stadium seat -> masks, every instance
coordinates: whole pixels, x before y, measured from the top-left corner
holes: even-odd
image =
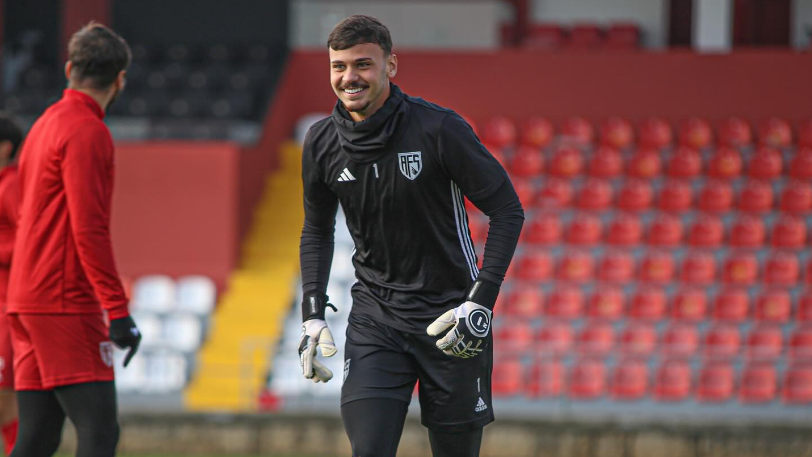
[[[746,147],[751,145],[753,141],[753,137],[752,130],[749,123],[744,119],[736,117],[730,117],[719,123],[717,127],[718,139],[720,145],[730,147]]]
[[[756,256],[750,252],[733,252],[724,260],[723,275],[723,279],[725,283],[733,285],[749,286],[755,282],[758,275],[758,262]]]
[[[634,143],[634,130],[630,122],[626,119],[619,117],[610,117],[603,121],[600,126],[600,138],[601,144],[617,149],[626,149]]]
[[[198,349],[203,340],[203,329],[199,317],[193,314],[179,313],[175,313],[168,315],[165,319],[163,332],[168,348],[185,353],[192,353]]]
[[[529,349],[533,342],[533,331],[529,322],[525,319],[512,319],[508,320],[504,320],[494,329],[495,350],[505,354],[512,354],[521,353]]]
[[[790,215],[784,215],[773,223],[771,238],[772,244],[775,248],[798,249],[803,248],[806,240],[806,226],[803,219]]]
[[[653,192],[651,184],[647,181],[631,178],[625,180],[623,184],[617,199],[617,207],[622,210],[634,212],[648,210],[652,204],[653,196]]]
[[[711,180],[706,182],[700,192],[698,202],[698,207],[703,211],[713,213],[723,213],[729,211],[733,206],[733,201],[734,193],[732,187],[728,182],[717,180]]]
[[[569,35],[569,39],[564,46],[569,49],[592,49],[597,47],[602,44],[603,38],[603,33],[601,29],[598,25],[590,23],[577,23],[572,26]]]
[[[555,134],[553,125],[547,118],[533,116],[526,119],[522,124],[520,142],[523,145],[529,146],[537,150],[544,148],[553,140]]]
[[[641,148],[652,148],[658,150],[670,145],[673,140],[673,134],[671,126],[666,120],[656,117],[650,117],[643,120],[638,127],[639,137],[638,143]]]
[[[626,173],[629,176],[644,179],[651,179],[660,175],[662,167],[662,160],[658,151],[646,148],[642,148],[637,150],[629,160]]]
[[[203,276],[185,276],[178,279],[176,284],[177,306],[177,311],[192,313],[201,316],[208,316],[213,311],[216,304],[216,287],[214,283],[210,278]]]
[[[137,325],[142,336],[142,340],[139,346],[143,349],[160,348],[166,345],[163,332],[164,329],[162,321],[157,315],[150,312],[136,312],[131,314],[138,323]]]
[[[621,351],[624,355],[644,357],[653,353],[657,344],[657,331],[653,325],[643,324],[630,324],[622,331],[619,342]]]
[[[781,175],[783,166],[782,159],[780,152],[772,148],[762,146],[755,152],[749,161],[748,166],[748,174],[751,178],[767,180],[775,179]]]
[[[497,358],[494,366],[491,384],[494,397],[505,397],[521,395],[524,390],[524,368],[521,362],[515,359],[511,359]]]
[[[648,380],[648,367],[645,362],[637,360],[624,360],[617,364],[614,369],[612,374],[611,391],[612,396],[618,400],[634,400],[642,398],[647,394],[649,381]]]
[[[660,188],[658,199],[658,206],[661,210],[669,212],[681,212],[689,210],[691,207],[693,198],[691,185],[681,180],[670,179]]]
[[[552,277],[554,266],[554,261],[548,250],[544,249],[534,249],[532,250],[526,249],[519,258],[517,264],[518,268],[515,277],[522,280],[533,281],[543,281]]]
[[[699,149],[705,148],[711,144],[713,137],[712,129],[706,120],[697,117],[693,117],[680,122],[679,135],[679,143],[690,148]]]
[[[549,295],[546,302],[545,315],[549,317],[563,319],[574,319],[580,317],[583,309],[583,297],[580,288],[573,286],[558,284]]]
[[[562,355],[568,353],[573,346],[574,338],[571,326],[568,324],[550,320],[546,322],[539,330],[536,337],[537,347],[538,354],[555,355]]]
[[[701,368],[698,378],[696,393],[697,399],[701,402],[722,402],[727,401],[734,395],[735,379],[735,372],[733,366],[728,363],[709,363]]]
[[[790,124],[784,119],[774,117],[770,117],[759,122],[758,129],[759,143],[774,148],[784,148],[790,146],[792,142],[792,130]]]
[[[672,320],[679,321],[699,322],[704,320],[707,313],[707,298],[705,289],[693,288],[678,290],[673,296],[670,315]]]
[[[529,396],[533,398],[539,398],[556,397],[562,394],[564,382],[564,367],[560,361],[554,359],[550,360],[542,360],[532,365],[526,391]]]
[[[777,323],[783,323],[788,322],[791,314],[791,297],[788,291],[784,289],[771,289],[761,293],[756,300],[754,316],[756,320],[760,322]]]
[[[749,311],[749,295],[745,289],[730,288],[724,289],[718,292],[714,300],[713,319],[717,321],[726,322],[742,322],[748,319]]]
[[[596,288],[590,296],[587,302],[587,315],[590,319],[603,320],[615,320],[619,318],[623,315],[625,298],[622,288],[613,286],[604,286]]]
[[[685,146],[680,146],[673,153],[668,162],[667,171],[668,175],[673,178],[691,179],[699,176],[702,170],[702,160],[698,150]]]
[[[802,121],[798,124],[798,146],[802,148],[812,148],[812,118],[809,118]]]
[[[812,212],[812,185],[808,181],[792,180],[783,189],[780,196],[780,207],[782,211],[797,214],[807,214]]]
[[[747,338],[747,354],[748,358],[758,360],[772,360],[777,359],[781,355],[783,347],[783,333],[780,327],[769,325],[764,325],[753,328],[750,332]]]
[[[796,318],[797,322],[802,323],[807,323],[812,322],[812,290],[808,290],[802,294],[798,300]]]
[[[536,285],[524,285],[526,286],[515,287],[506,294],[507,299],[503,309],[500,308],[498,312],[503,313],[507,317],[513,317],[531,319],[541,316],[543,311],[544,297],[540,288]]]
[[[642,238],[643,229],[639,218],[633,215],[622,213],[618,213],[610,223],[607,236],[607,243],[616,246],[625,246],[632,247],[638,245]],[[623,199],[623,190],[620,198]]]
[[[785,403],[794,404],[807,404],[812,403],[812,366],[795,366],[788,369],[784,376],[782,392],[782,398]]]
[[[791,252],[776,251],[766,261],[763,277],[763,281],[767,284],[773,286],[794,286],[798,281],[800,277],[800,267],[797,256]]]
[[[683,232],[682,222],[679,218],[666,213],[661,213],[651,223],[649,227],[647,241],[651,246],[668,247],[675,247],[681,244]]]
[[[494,145],[499,148],[511,147],[516,144],[518,136],[517,130],[514,122],[510,119],[504,116],[494,116],[485,123],[483,135],[483,142]]]
[[[599,360],[589,359],[577,361],[571,368],[568,386],[568,393],[570,398],[578,400],[586,400],[598,398],[604,395],[606,387],[606,368],[603,362]]]
[[[753,216],[748,214],[742,214],[733,224],[730,231],[729,244],[731,247],[742,248],[759,248],[763,246],[766,235],[766,229],[762,218]]]
[[[687,362],[680,360],[668,360],[661,363],[656,372],[655,376],[654,397],[659,401],[681,401],[686,399],[690,396],[692,388],[692,378],[691,367]]]
[[[702,248],[717,248],[722,244],[724,237],[724,225],[722,221],[719,217],[711,215],[700,215],[693,223],[690,228],[688,240],[691,246]]]
[[[487,219],[483,217],[475,217],[469,217],[468,224],[472,240],[479,245],[484,244],[489,228],[489,223]],[[470,206],[469,210],[475,209],[470,201],[466,199],[466,207]],[[528,234],[523,231],[521,237],[527,238]],[[470,212],[468,216],[471,216]]]
[[[535,244],[543,244],[547,245],[556,244],[561,240],[562,231],[560,218],[557,213],[549,212],[540,212],[535,215],[528,225],[523,231],[523,235],[527,242]]]
[[[571,244],[582,245],[593,245],[599,242],[601,238],[602,232],[601,220],[596,215],[588,213],[578,213],[568,225],[565,237],[566,241]]]
[[[613,178],[621,174],[623,170],[623,159],[619,151],[609,146],[600,146],[593,154],[589,161],[587,173],[593,177],[606,179]]]
[[[606,49],[619,50],[632,50],[638,48],[640,34],[640,30],[637,24],[629,23],[616,23],[609,26],[606,32],[606,36],[602,46]]]
[[[531,24],[527,35],[522,42],[522,47],[530,49],[557,49],[563,46],[566,41],[566,33],[562,26],[558,24]]]
[[[575,147],[571,146],[561,146],[554,152],[547,171],[553,176],[566,179],[576,176],[581,173],[583,167],[584,161],[583,153]]]
[[[579,332],[576,338],[577,347],[580,353],[591,355],[598,356],[606,355],[611,352],[614,346],[614,330],[612,325],[608,323],[597,323],[591,322],[584,326]]]
[[[739,384],[739,398],[742,403],[762,403],[774,400],[777,392],[777,382],[778,376],[775,367],[771,364],[757,363],[744,367]]]
[[[537,148],[530,146],[522,145],[516,151],[510,161],[510,169],[511,175],[526,178],[531,178],[541,175],[544,169],[544,161],[543,154]]]
[[[578,283],[585,283],[592,279],[594,268],[594,262],[591,254],[583,251],[570,251],[562,255],[559,259],[556,277],[560,280]]]
[[[738,201],[738,210],[751,213],[762,213],[771,211],[774,203],[774,194],[771,184],[758,180],[749,180],[739,194]]]
[[[697,352],[699,345],[699,336],[696,326],[685,324],[671,324],[663,333],[661,339],[660,350],[663,355],[670,357],[688,357],[693,356]]]
[[[734,179],[740,177],[743,169],[743,161],[740,153],[736,148],[723,146],[718,148],[709,161],[707,173],[710,177],[718,179]]]
[[[538,206],[542,208],[563,208],[569,206],[573,196],[573,191],[571,183],[568,180],[556,178],[545,178],[542,187],[537,199]]]
[[[636,290],[632,297],[628,312],[629,317],[636,320],[656,321],[664,317],[666,309],[666,297],[665,293],[662,289],[654,287],[641,287]]]
[[[602,281],[616,283],[624,283],[633,280],[634,276],[635,263],[633,257],[629,252],[616,250],[612,250],[605,253],[601,259],[598,268],[598,278]]]
[[[791,359],[798,360],[812,361],[812,327],[807,325],[796,328],[790,336],[789,349]]]
[[[662,251],[648,251],[643,258],[640,263],[638,274],[638,278],[640,281],[663,284],[672,281],[675,275],[674,259],[671,253]]]
[[[680,270],[680,280],[684,283],[698,285],[710,285],[716,280],[716,267],[714,255],[706,251],[691,251],[683,258]]]
[[[518,178],[514,178],[512,183],[515,191],[524,208],[530,208],[534,206],[536,194],[535,186],[530,179]]]
[[[175,283],[170,277],[162,275],[150,275],[141,277],[134,283],[133,290],[133,296],[131,312],[139,312],[168,313],[174,310],[176,303],[176,296]]]
[[[580,186],[576,202],[578,208],[589,211],[596,211],[608,209],[612,203],[613,192],[612,187],[607,180],[591,178]]]
[[[794,154],[789,166],[789,173],[792,178],[799,180],[812,180],[812,146],[808,146],[799,150]]]
[[[575,116],[567,118],[562,124],[560,129],[562,142],[575,145],[582,146],[590,145],[594,140],[594,130],[592,124],[584,118]]]

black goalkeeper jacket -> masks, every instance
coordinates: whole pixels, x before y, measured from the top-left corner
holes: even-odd
[[[478,278],[500,285],[513,255],[524,219],[524,213],[515,191],[504,169],[480,142],[468,124],[453,111],[403,93],[392,83],[390,96],[382,107],[368,119],[354,123],[339,100],[331,116],[314,124],[306,134],[302,157],[305,218],[300,248],[303,289],[305,295],[326,290],[333,255],[335,218],[338,204],[342,206],[355,248],[352,258],[357,280],[352,289],[352,313],[366,315],[379,322],[407,332],[420,333],[443,312],[462,303],[473,281]],[[477,267],[477,258],[469,231],[464,196],[491,218],[481,271]],[[482,304],[492,308],[494,303]]]

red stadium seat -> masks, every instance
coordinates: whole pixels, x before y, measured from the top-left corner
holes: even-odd
[[[763,278],[765,283],[775,286],[794,286],[798,282],[800,275],[800,267],[797,256],[794,253],[777,251],[773,253],[766,263]]]
[[[777,373],[774,366],[770,364],[757,363],[744,368],[741,377],[739,389],[739,398],[742,403],[759,403],[768,402],[774,400],[777,392]]]
[[[587,303],[587,314],[591,319],[606,320],[614,320],[620,318],[624,312],[624,304],[625,300],[622,287],[604,286],[596,289],[590,296]]]
[[[782,159],[780,152],[772,148],[762,146],[752,156],[748,164],[748,173],[750,177],[758,179],[771,180],[781,176],[783,166]]]
[[[619,246],[636,246],[642,238],[642,225],[638,217],[631,215],[620,213],[610,222],[607,238],[607,242],[612,245]],[[621,192],[621,200],[623,197],[623,192]]]
[[[668,163],[668,175],[673,178],[682,178],[689,179],[697,177],[701,173],[702,167],[702,160],[699,152],[695,149],[685,146],[680,146],[672,155]]]
[[[812,403],[812,366],[798,366],[789,368],[786,372],[783,381],[782,398],[785,403],[796,404],[805,404]]]
[[[797,217],[789,215],[784,215],[775,222],[772,229],[772,246],[779,248],[796,249],[803,248],[806,240],[806,227],[804,221]]]
[[[639,43],[640,32],[639,27],[635,24],[626,24],[620,23],[610,25],[606,33],[606,37],[603,44],[604,48],[619,50],[631,50],[637,48]]]
[[[612,178],[621,174],[623,170],[623,160],[621,154],[614,148],[607,146],[600,146],[591,157],[588,167],[588,175],[598,178]]]
[[[738,253],[734,252],[725,259],[723,270],[723,278],[726,283],[736,285],[750,285],[755,282],[758,275],[758,261],[754,254],[749,252],[744,252]]]
[[[698,377],[697,394],[697,399],[702,402],[723,402],[728,400],[733,396],[735,384],[735,372],[733,366],[728,363],[711,363],[706,365],[701,369]]]
[[[555,289],[549,294],[545,314],[549,317],[563,319],[574,319],[580,317],[583,309],[583,297],[580,288],[567,285],[557,285]]]
[[[780,206],[782,211],[790,213],[801,214],[808,214],[812,209],[812,184],[806,181],[793,180],[782,190],[780,198]]]
[[[634,360],[626,360],[617,364],[612,374],[611,393],[614,398],[620,400],[634,400],[639,399],[645,396],[648,389],[648,368],[645,362]]]
[[[639,134],[639,139],[638,143],[641,147],[646,148],[660,149],[670,145],[673,140],[673,134],[671,126],[668,122],[661,118],[653,117],[649,117],[639,124],[638,128]]]
[[[588,213],[580,213],[573,218],[567,228],[566,237],[566,241],[571,244],[584,245],[593,245],[599,242],[601,238],[602,232],[601,220],[596,215]]]
[[[522,234],[525,238],[527,242],[537,244],[557,244],[561,239],[562,232],[561,223],[558,215],[552,212],[537,213],[524,230]]]
[[[716,269],[715,259],[714,255],[709,252],[703,251],[690,252],[690,253],[684,257],[681,265],[680,276],[680,280],[684,283],[699,285],[707,285],[711,284],[715,281]]]
[[[722,244],[724,237],[724,225],[722,221],[719,217],[710,215],[702,215],[695,220],[690,229],[689,236],[689,244],[695,247],[708,248],[714,248],[718,247]]]
[[[571,184],[568,180],[556,178],[548,178],[544,180],[539,196],[537,199],[539,207],[546,208],[563,208],[569,206],[572,200],[573,194],[573,189]]]
[[[812,285],[812,255],[808,260],[806,268],[806,276],[805,280],[807,284]]]
[[[623,354],[630,356],[647,356],[653,353],[656,347],[657,341],[657,331],[653,325],[639,324],[631,324],[624,329],[620,337],[620,348]]]
[[[520,143],[538,149],[544,148],[553,140],[555,132],[552,124],[548,119],[534,116],[525,120],[522,125]]]
[[[812,322],[812,290],[807,290],[798,300],[796,320],[801,323],[807,323]]]
[[[480,217],[469,217],[469,230],[473,241],[478,244],[483,243],[486,239],[487,234],[489,227],[488,220]]]
[[[524,179],[514,178],[512,181],[515,191],[521,202],[524,208],[529,208],[534,205],[536,194],[535,185],[528,179]]]
[[[653,196],[653,192],[651,184],[647,181],[631,178],[625,180],[619,194],[617,201],[617,207],[626,211],[641,211],[648,210],[652,204]]]
[[[512,319],[507,321],[503,321],[494,331],[494,336],[495,344],[494,349],[503,353],[520,353],[529,349],[533,342],[533,330],[527,320]]]
[[[693,356],[697,352],[699,345],[699,335],[695,326],[683,324],[676,324],[667,328],[662,335],[661,342],[661,352],[665,355],[671,357],[688,357]]]
[[[611,186],[608,181],[601,179],[591,178],[581,185],[576,202],[577,206],[581,209],[592,211],[603,210],[609,208],[612,202],[612,195],[613,191]]]
[[[635,291],[630,303],[628,314],[631,318],[638,320],[655,321],[663,318],[666,310],[666,297],[665,293],[662,289],[653,287],[643,287]]]
[[[707,121],[703,119],[694,117],[687,119],[680,124],[679,135],[679,141],[680,145],[684,145],[696,149],[701,149],[710,145],[713,138],[713,133],[711,128]]]
[[[630,253],[625,251],[619,251],[613,250],[604,254],[600,261],[598,268],[598,277],[601,281],[617,283],[625,283],[633,280],[635,266],[634,259]]]
[[[733,247],[746,248],[759,248],[764,244],[766,229],[762,218],[744,214],[737,219],[733,224],[730,233],[729,245]]]
[[[556,275],[559,280],[581,283],[586,282],[591,280],[593,275],[594,267],[593,257],[588,252],[580,251],[574,251],[566,253],[560,257]]]
[[[511,120],[504,116],[495,116],[487,121],[484,127],[483,138],[483,142],[494,145],[499,148],[510,147],[516,144],[518,135],[515,123]]]
[[[522,280],[533,281],[543,281],[549,279],[553,276],[554,266],[554,262],[552,257],[548,250],[544,249],[526,250],[519,258],[517,264],[517,270],[515,277]]]
[[[749,359],[768,360],[772,360],[777,359],[781,355],[783,347],[783,334],[781,328],[777,326],[760,326],[751,330],[747,338],[747,354]]]
[[[719,179],[732,179],[740,177],[743,166],[742,158],[740,152],[732,147],[719,147],[709,161],[707,174],[711,177]]]
[[[571,398],[584,400],[593,399],[604,395],[606,387],[606,371],[604,363],[599,360],[586,359],[576,362],[571,369],[568,386],[568,393]]]
[[[655,377],[654,395],[657,400],[662,401],[679,401],[687,399],[690,396],[692,387],[692,375],[690,365],[684,361],[678,360],[670,360],[662,363],[657,370]]]
[[[789,173],[791,177],[800,180],[812,180],[812,146],[809,146],[796,152],[791,160],[789,167]]]
[[[748,318],[749,312],[749,296],[746,290],[742,289],[724,289],[719,292],[714,300],[713,319],[717,321],[730,322],[743,322]]]
[[[711,358],[729,358],[734,357],[738,354],[741,344],[741,336],[737,327],[729,325],[719,325],[708,330],[704,337],[704,356]]]
[[[534,147],[528,146],[520,146],[510,161],[510,171],[513,176],[530,178],[538,176],[544,171],[544,160],[543,155],[539,150]]]
[[[561,394],[564,383],[564,369],[560,361],[556,360],[543,360],[531,366],[529,379],[526,390],[527,394],[533,398],[539,398],[556,397]]]
[[[524,39],[522,43],[523,47],[531,49],[556,49],[562,47],[566,41],[566,33],[562,26],[558,24],[532,24],[529,28],[528,34]]]
[[[788,322],[791,314],[791,297],[788,291],[784,289],[773,289],[762,292],[756,300],[755,311],[754,316],[756,320],[761,322],[780,323]]]
[[[696,322],[703,321],[707,313],[707,297],[704,289],[699,289],[694,288],[679,290],[674,294],[671,309],[671,319],[679,321],[687,321]]]
[[[562,355],[570,351],[573,345],[574,338],[572,330],[569,324],[562,323],[554,321],[547,321],[543,327],[539,331],[536,338],[539,354],[545,354]]]
[[[670,215],[666,213],[662,213],[653,221],[649,227],[647,243],[653,246],[674,247],[680,245],[683,233],[683,228],[681,220],[677,217]]]
[[[612,351],[614,344],[614,331],[612,325],[607,323],[590,323],[584,326],[578,334],[576,340],[578,349],[581,353],[593,355],[605,355]]]
[[[776,148],[783,148],[792,145],[792,130],[790,125],[785,119],[774,117],[762,120],[758,125],[759,141],[761,144]]]
[[[524,368],[519,360],[511,359],[498,358],[494,365],[491,384],[494,397],[506,397],[510,396],[521,395],[524,390]]]
[[[671,212],[681,212],[689,210],[692,204],[692,187],[687,183],[680,180],[668,180],[660,189],[658,201],[658,206],[661,210]]]
[[[638,273],[638,278],[640,281],[656,283],[667,283],[673,280],[675,271],[674,260],[670,253],[661,251],[648,251],[641,261]]]
[[[768,183],[757,180],[749,180],[745,185],[739,195],[738,202],[738,210],[753,213],[761,213],[771,211],[774,203],[774,195],[772,186]]]
[[[601,144],[617,149],[624,149],[630,146],[634,143],[634,130],[630,122],[626,119],[618,117],[610,117],[601,123],[600,128],[600,138]]]
[[[802,148],[812,148],[812,118],[808,118],[808,119],[801,121],[798,126],[798,146]]]
[[[789,347],[791,359],[812,361],[812,327],[808,326],[802,326],[795,330],[790,337]]]
[[[752,130],[749,123],[744,119],[735,117],[731,117],[722,121],[717,128],[719,144],[723,146],[738,147],[743,147],[750,146],[753,141],[753,137]]]
[[[544,297],[541,289],[537,286],[523,286],[511,290],[507,295],[507,299],[503,309],[498,311],[508,317],[512,317],[532,319],[542,315],[544,301]]]
[[[578,23],[573,26],[570,31],[569,40],[566,44],[566,47],[572,49],[590,49],[599,46],[603,40],[603,33],[601,29],[598,25],[589,23]]]
[[[561,126],[562,141],[565,143],[584,146],[585,145],[590,145],[594,140],[594,130],[592,124],[584,118],[576,116],[566,119]]]
[[[627,175],[638,178],[645,179],[651,179],[661,174],[662,162],[660,154],[657,150],[647,149],[638,149],[630,159],[627,166]]]
[[[724,181],[713,180],[705,183],[705,184],[700,192],[698,204],[699,208],[706,212],[723,213],[728,211],[732,208],[734,193],[732,187],[729,183]]]
[[[549,174],[562,178],[571,178],[580,174],[583,167],[584,160],[582,152],[577,148],[569,146],[562,146],[555,151],[551,160],[549,168]]]

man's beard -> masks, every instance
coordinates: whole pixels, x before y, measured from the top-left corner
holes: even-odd
[[[117,100],[121,92],[121,88],[120,90],[117,85],[114,93],[108,102],[106,108],[105,106],[105,111],[109,110],[110,106],[114,103],[113,102]]]

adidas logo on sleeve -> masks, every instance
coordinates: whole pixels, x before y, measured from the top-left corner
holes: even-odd
[[[481,397],[480,397],[477,404],[475,408],[475,412],[481,412],[487,409],[488,407],[485,403]]]
[[[344,168],[339,178],[338,177],[338,182],[342,182],[355,181],[356,179],[348,169],[349,168]]]

